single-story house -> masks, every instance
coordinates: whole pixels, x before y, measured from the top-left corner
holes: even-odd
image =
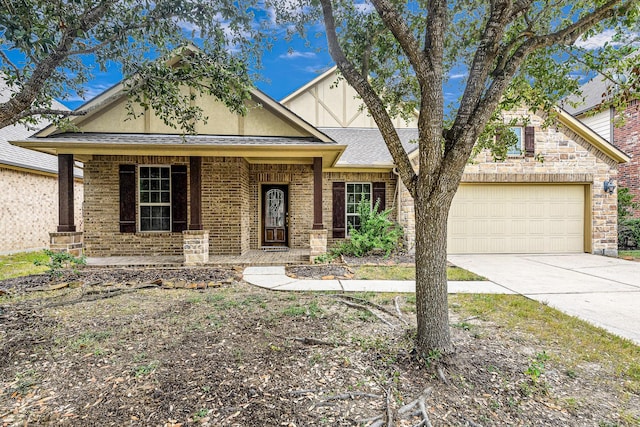
[[[50,126],[31,137],[13,142],[19,146],[60,156],[63,167],[71,168],[75,159],[83,162],[85,175],[83,243],[86,255],[93,257],[149,255],[184,255],[186,264],[207,262],[209,254],[242,254],[251,250],[280,248],[307,249],[312,257],[323,252],[334,243],[348,237],[348,224],[359,223],[354,207],[364,192],[370,200],[379,200],[404,227],[409,248],[413,243],[413,204],[394,171],[394,165],[378,131],[372,127],[349,91],[338,86],[335,93],[320,87],[333,77],[327,72],[279,104],[258,90],[253,90],[246,117],[235,115],[213,97],[200,94],[195,101],[203,109],[210,120],[196,125],[198,135],[182,137],[147,109],[137,118],[127,117],[124,87],[120,83],[88,103],[89,114],[73,119],[78,131],[70,132]],[[505,162],[495,162],[485,153],[469,164],[451,212],[449,246],[452,253],[489,252],[588,252],[610,254],[616,251],[616,195],[604,192],[603,182],[616,177],[618,163],[628,161],[627,156],[572,117],[560,110],[555,127],[541,128],[542,118],[524,110],[512,113],[530,118],[527,126],[520,129],[522,148]],[[416,159],[415,128],[398,129],[410,157]],[[314,122],[313,115],[321,116],[320,106],[331,111],[324,116],[347,120],[326,126],[330,121]],[[61,216],[59,228],[73,228],[73,220],[70,215]],[[71,243],[80,233],[68,232]]]
[[[58,215],[58,159],[53,155],[38,152],[11,145],[9,141],[26,139],[37,130],[41,129],[48,124],[43,123],[34,128],[20,124],[13,125],[0,129],[0,202],[0,254],[42,249],[49,246],[49,232],[55,231]],[[75,200],[74,217],[78,230],[82,230],[82,216],[81,212],[82,196],[82,171],[77,167],[74,173]],[[9,99],[10,91],[4,80],[0,79],[0,103]],[[54,102],[54,109],[65,109],[64,105]]]
[[[640,100],[632,100],[626,110],[622,113],[624,117],[618,117],[621,113],[611,106],[602,109],[602,102],[606,100],[606,94],[611,92],[613,84],[607,79],[601,76],[597,76],[581,87],[582,97],[571,97],[567,101],[577,102],[579,106],[574,106],[567,102],[564,108],[571,114],[615,146],[629,155],[631,159],[628,163],[620,164],[619,169],[618,182],[619,186],[629,188],[630,192],[636,196],[636,201],[640,201]],[[617,119],[623,119],[620,123],[616,123]]]

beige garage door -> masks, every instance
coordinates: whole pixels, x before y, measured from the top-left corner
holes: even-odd
[[[462,184],[455,196],[449,216],[448,231],[448,252],[453,254],[460,253],[539,253],[584,252],[584,185],[472,184]]]

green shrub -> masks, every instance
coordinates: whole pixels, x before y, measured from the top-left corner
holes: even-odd
[[[618,242],[620,248],[637,248],[640,242],[640,218],[632,218],[620,221],[618,225]]]
[[[640,218],[634,218],[633,213],[634,210],[640,208],[640,203],[634,201],[635,196],[629,192],[628,188],[622,187],[618,189],[618,244],[619,248],[630,248],[637,247],[640,243]]]
[[[633,216],[633,210],[640,209],[640,203],[634,201],[635,195],[631,194],[629,189],[625,187],[620,187],[617,194],[618,200],[618,219],[621,220],[627,219]]]
[[[62,275],[61,270],[67,268],[74,268],[80,265],[87,264],[84,256],[80,257],[76,257],[66,252],[56,252],[49,250],[44,250],[44,253],[50,258],[46,263],[39,260],[34,261],[34,265],[42,265],[47,267],[50,269],[46,273],[52,276],[58,276]]]
[[[359,257],[364,256],[375,250],[384,252],[387,257],[398,248],[400,239],[403,234],[400,226],[392,221],[388,217],[392,209],[379,212],[379,202],[378,200],[372,209],[369,200],[363,197],[357,208],[360,218],[360,229],[350,228],[349,233],[350,239],[344,242],[330,252],[335,256],[344,255],[350,255]]]

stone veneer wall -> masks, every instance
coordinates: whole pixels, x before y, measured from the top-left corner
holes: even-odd
[[[44,175],[0,167],[0,232],[0,253],[8,253],[45,248],[49,247],[49,232],[55,232],[58,224],[58,186],[57,177]],[[83,183],[76,181],[74,185],[75,223],[77,230],[81,231],[83,227],[82,218]]]
[[[397,203],[396,197],[396,189],[397,177],[391,172],[383,172],[379,173],[373,172],[330,172],[323,174],[323,222],[326,229],[328,229],[327,243],[327,247],[331,248],[344,239],[333,239],[332,215],[333,207],[333,182],[385,182],[385,195],[386,209],[394,208],[390,215],[390,219],[395,220],[397,217],[395,208]]]
[[[512,157],[502,162],[493,161],[491,154],[487,151],[481,153],[466,167],[461,182],[521,182],[587,183],[591,184],[591,200],[592,252],[600,254],[614,254],[617,250],[617,194],[606,194],[603,189],[603,182],[611,178],[617,179],[617,163],[589,144],[576,134],[563,126],[541,128],[543,120],[540,116],[530,114],[525,110],[518,110],[505,117],[507,121],[514,117],[529,117],[529,126],[535,126],[535,153],[543,162],[531,157]],[[405,187],[401,184],[400,209],[400,222],[405,228],[406,237],[411,250],[415,244],[415,214],[413,208],[413,201]]]
[[[614,142],[616,146],[631,157],[631,161],[627,163],[619,165],[619,186],[629,188],[631,193],[636,196],[635,201],[640,201],[640,101],[634,100],[624,114],[625,121],[623,126],[618,126],[614,127]],[[640,215],[640,209],[636,211],[636,215]]]

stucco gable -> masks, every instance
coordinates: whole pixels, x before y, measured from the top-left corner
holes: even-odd
[[[363,106],[363,102],[359,98],[357,92],[343,79],[339,78],[337,67],[334,66],[280,101],[285,106],[313,125],[318,127],[369,128],[377,128],[376,123]],[[408,122],[399,117],[393,120],[395,128],[417,128],[417,117]]]
[[[251,89],[251,98],[245,102],[248,113],[244,116],[233,113],[224,104],[211,95],[202,93],[195,93],[196,97],[194,103],[202,109],[207,120],[196,123],[196,133],[204,135],[224,135],[247,136],[313,138],[321,142],[331,142],[330,138],[276,101],[257,89]],[[127,99],[125,84],[121,82],[96,97],[78,109],[85,114],[73,118],[72,122],[80,132],[97,133],[162,134],[176,135],[184,133],[182,129],[175,129],[166,125],[163,121],[152,109],[144,110],[138,105],[133,106],[136,118],[127,112]],[[64,132],[54,126],[49,126],[34,136],[45,137]],[[185,85],[181,90],[186,94],[194,90]],[[168,63],[178,64],[177,59],[173,58]]]

